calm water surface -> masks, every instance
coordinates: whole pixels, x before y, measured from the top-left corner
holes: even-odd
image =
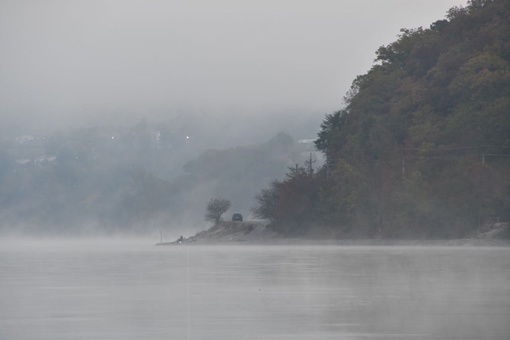
[[[154,247],[151,242],[67,241],[0,241],[0,339],[13,340],[52,339],[358,339],[510,339],[510,248],[493,248],[291,246],[192,246]]]

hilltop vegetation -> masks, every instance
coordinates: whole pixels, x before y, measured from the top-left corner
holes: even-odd
[[[510,2],[506,0],[471,0],[465,8],[455,7],[448,12],[446,19],[434,22],[429,28],[403,29],[396,41],[377,50],[374,66],[365,74],[357,77],[345,98],[345,108],[326,116],[319,131],[315,146],[327,156],[327,164],[316,173],[303,168],[291,169],[286,180],[277,181],[258,195],[254,214],[272,220],[274,229],[285,234],[303,234],[318,226],[332,237],[391,237],[444,238],[462,237],[470,234],[486,223],[510,218]]]

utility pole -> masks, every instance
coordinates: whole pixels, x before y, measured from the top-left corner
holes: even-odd
[[[305,161],[306,166],[307,164],[309,174],[312,174],[314,170],[312,166],[313,163],[316,163],[316,160],[312,161],[312,153],[310,153],[310,157],[309,161]]]
[[[402,155],[401,167],[402,177],[405,177],[406,173],[405,155],[405,154],[404,152]]]

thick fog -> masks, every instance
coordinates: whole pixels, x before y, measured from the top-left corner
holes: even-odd
[[[444,18],[449,8],[466,3],[460,0],[238,1],[12,1],[0,0],[0,207],[0,229],[39,233],[48,230],[59,234],[73,230],[136,229],[153,232],[159,229],[183,230],[186,235],[204,228],[204,207],[211,197],[224,197],[232,201],[231,211],[249,215],[256,194],[274,180],[283,178],[289,167],[304,166],[311,156],[314,168],[321,166],[321,155],[314,151],[313,142],[325,114],[341,109],[343,97],[355,77],[368,71],[373,63],[377,48],[395,41],[401,28],[428,27],[432,22]]]
[[[466,3],[461,0],[402,0],[242,1],[225,0],[215,1],[76,1],[17,1],[1,0],[0,5],[0,112],[3,130],[18,128],[53,130],[71,126],[76,127],[135,122],[143,118],[158,120],[184,114],[228,124],[233,120],[239,125],[246,119],[268,120],[273,116],[320,117],[313,121],[319,123],[322,116],[340,108],[343,97],[355,76],[366,72],[372,64],[376,49],[395,40],[400,28],[427,26],[444,17],[449,8]]]
[[[443,247],[227,246],[191,246],[155,247],[134,242],[64,241],[10,242],[6,245],[0,239],[0,271],[2,275],[0,282],[0,339],[38,339],[209,339],[273,339],[283,340],[306,339],[326,340],[341,339],[370,339],[377,340],[400,339],[430,340],[435,339],[469,339],[500,340],[509,338],[510,293],[509,248]]]

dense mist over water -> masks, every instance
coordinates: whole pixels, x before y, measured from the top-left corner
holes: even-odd
[[[313,145],[324,116],[340,109],[353,80],[373,66],[376,48],[394,41],[402,28],[426,27],[444,17],[450,7],[467,4],[465,0],[360,0],[162,1],[0,0],[0,254],[0,339],[18,340],[129,339],[308,339],[438,340],[443,339],[501,340],[510,338],[510,248],[471,246],[508,243],[484,242],[436,243],[415,242],[416,246],[391,245],[377,238],[371,247],[347,240],[313,241],[278,238],[271,245],[253,244],[154,246],[157,241],[173,241],[183,234],[186,238],[212,225],[204,219],[207,201],[214,196],[231,200],[231,207],[222,217],[228,221],[234,212],[243,214],[248,231],[255,195],[275,180],[285,179],[290,168],[315,174],[326,159]]]
[[[203,229],[203,206],[210,197],[220,196],[232,200],[232,211],[249,215],[255,194],[274,180],[284,178],[287,169],[311,160],[317,169],[323,160],[312,145],[325,114],[339,109],[353,79],[371,67],[377,48],[394,40],[400,28],[426,25],[445,16],[450,7],[464,3],[458,0],[413,1],[393,0],[383,3],[375,1],[261,1],[254,3],[223,0],[218,2],[144,1],[101,2],[52,0],[48,1],[0,1],[0,75],[0,230],[39,234],[43,231],[60,234],[100,231],[151,232],[160,229],[176,230],[177,225],[191,225],[192,230]],[[292,143],[279,137],[282,132],[291,138]]]
[[[139,239],[119,241],[45,240],[0,242],[0,271],[2,275],[0,282],[0,338],[13,339],[148,339],[259,339],[471,339],[498,340],[507,338],[510,332],[507,320],[510,316],[509,283],[510,266],[508,248],[461,247],[311,246],[191,246],[155,247]]]

